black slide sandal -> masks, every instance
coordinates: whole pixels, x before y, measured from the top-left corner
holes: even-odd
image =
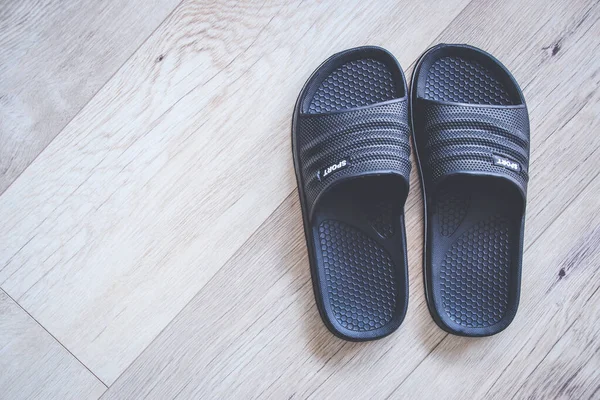
[[[411,110],[414,145],[422,183],[425,211],[424,279],[427,302],[431,315],[439,326],[446,331],[460,336],[489,336],[504,330],[514,318],[519,302],[530,141],[528,113],[521,90],[510,72],[497,60],[486,52],[470,46],[442,44],[429,49],[419,60],[414,70],[411,89]]]
[[[398,328],[405,316],[408,296],[406,241],[403,211],[409,188],[410,156],[407,89],[403,72],[395,58],[384,49],[369,46],[352,49],[333,55],[314,72],[301,91],[295,107],[292,126],[292,148],[316,302],[322,319],[330,331],[340,338],[355,341],[373,340],[386,336]]]

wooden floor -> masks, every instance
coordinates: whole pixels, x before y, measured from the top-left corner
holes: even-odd
[[[1,399],[262,398],[540,398],[600,399],[600,4],[597,0],[314,1],[310,0],[238,1],[163,0],[107,1],[9,0],[0,7],[0,391]],[[429,315],[424,298],[421,265],[423,215],[415,167],[406,211],[411,299],[406,320],[396,333],[380,341],[358,344],[332,337],[320,320],[313,297],[290,148],[291,114],[296,97],[311,72],[330,54],[356,45],[375,44],[391,50],[410,75],[414,61],[427,47],[440,42],[469,43],[491,52],[513,72],[523,89],[530,109],[532,145],[521,306],[512,326],[497,336],[479,339],[457,338],[438,329]]]

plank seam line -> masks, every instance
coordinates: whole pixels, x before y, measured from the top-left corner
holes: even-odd
[[[298,189],[295,187],[274,209],[264,220],[259,226],[236,250],[232,256],[225,261],[222,265],[211,277],[191,298],[149,343],[134,359],[131,363],[128,364],[114,381],[111,386],[118,382],[129,368],[132,366],[172,323],[202,291],[207,286],[214,280],[221,268],[232,260],[240,249],[249,242],[266,223],[294,193]],[[467,3],[436,37],[433,41],[429,43],[429,48],[435,42],[451,24],[455,22],[459,17],[472,2],[472,0]],[[410,64],[409,68],[415,65],[418,57]]]
[[[112,383],[111,386],[115,385],[123,376],[125,373],[145,352],[163,333],[179,316],[200,293],[207,286],[215,279],[222,267],[226,265],[237,255],[239,250],[242,248],[257,235],[260,230],[267,222],[294,193],[297,190],[293,189],[291,193],[287,195],[284,199],[263,221],[254,231],[236,250],[211,277],[191,298],[162,329],[134,359],[131,363],[128,364]]]
[[[10,295],[4,289],[0,288],[0,292],[1,291],[10,299],[34,321],[38,325],[49,335],[64,349],[80,364],[96,378],[105,388],[105,393],[109,386],[101,379],[89,368],[76,356],[60,341],[47,329],[30,313],[19,303]]]

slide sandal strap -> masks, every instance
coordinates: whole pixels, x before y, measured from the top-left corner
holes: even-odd
[[[309,215],[311,215],[316,202],[322,193],[335,183],[351,177],[385,174],[395,174],[404,178],[408,187],[411,164],[410,160],[409,127],[407,123],[407,99],[395,101],[358,109],[326,114],[300,114],[297,123],[297,142],[302,181]]]
[[[418,117],[422,118],[425,134],[424,143],[425,164],[429,167],[424,170],[425,183],[436,185],[447,176],[461,174],[504,177],[515,184],[522,193],[526,195],[528,179],[530,138],[528,113],[525,106],[498,106],[450,104],[427,100],[419,99],[423,113]]]

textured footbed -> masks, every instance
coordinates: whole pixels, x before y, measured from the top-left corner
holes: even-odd
[[[335,333],[351,340],[371,339],[387,335],[397,328],[406,309],[406,261],[403,206],[406,195],[403,184],[396,182],[394,176],[379,176],[366,179],[358,178],[336,185],[325,193],[317,204],[311,226],[318,280],[315,284],[320,286],[322,313],[326,319],[330,319]],[[394,99],[405,89],[398,87],[397,77],[386,62],[376,58],[363,58],[344,61],[331,69],[308,90],[309,98],[305,101],[304,112],[310,114],[325,113],[362,107]]]
[[[465,328],[488,328],[502,321],[510,305],[512,275],[516,272],[512,268],[518,261],[518,243],[514,239],[519,237],[521,210],[513,206],[520,203],[519,195],[502,183],[486,178],[458,177],[447,179],[433,196],[434,206],[430,209],[428,242],[432,274],[433,288],[440,293],[442,310],[437,311],[455,324]]]
[[[503,79],[496,75],[496,71],[484,65],[479,61],[457,56],[444,56],[434,61],[427,72],[425,83],[425,99],[461,103],[496,105],[514,105],[513,92]]]
[[[431,270],[431,286],[439,301],[434,306],[439,317],[446,328],[469,335],[494,333],[492,327],[503,322],[504,318],[512,318],[510,310],[516,307],[518,292],[514,282],[520,264],[519,243],[523,208],[520,196],[508,183],[492,178],[459,176],[446,178],[434,193],[429,194],[427,254]],[[428,64],[428,69],[419,73],[418,89],[424,99],[460,103],[496,105],[520,104],[513,84],[508,82],[504,74],[492,65],[485,65],[479,60],[458,54],[445,54]]]
[[[402,206],[406,194],[401,191],[402,186],[389,177],[372,177],[368,179],[360,179],[348,185],[338,185],[327,193],[319,203],[312,227],[314,244],[324,300],[327,309],[331,309],[331,316],[345,329],[359,333],[382,329],[392,322],[397,313],[403,310],[405,278],[404,273],[403,213]]]
[[[336,68],[320,83],[309,104],[308,113],[322,113],[365,106],[393,99],[395,98],[396,86],[391,71],[384,62],[368,58],[349,61]]]

